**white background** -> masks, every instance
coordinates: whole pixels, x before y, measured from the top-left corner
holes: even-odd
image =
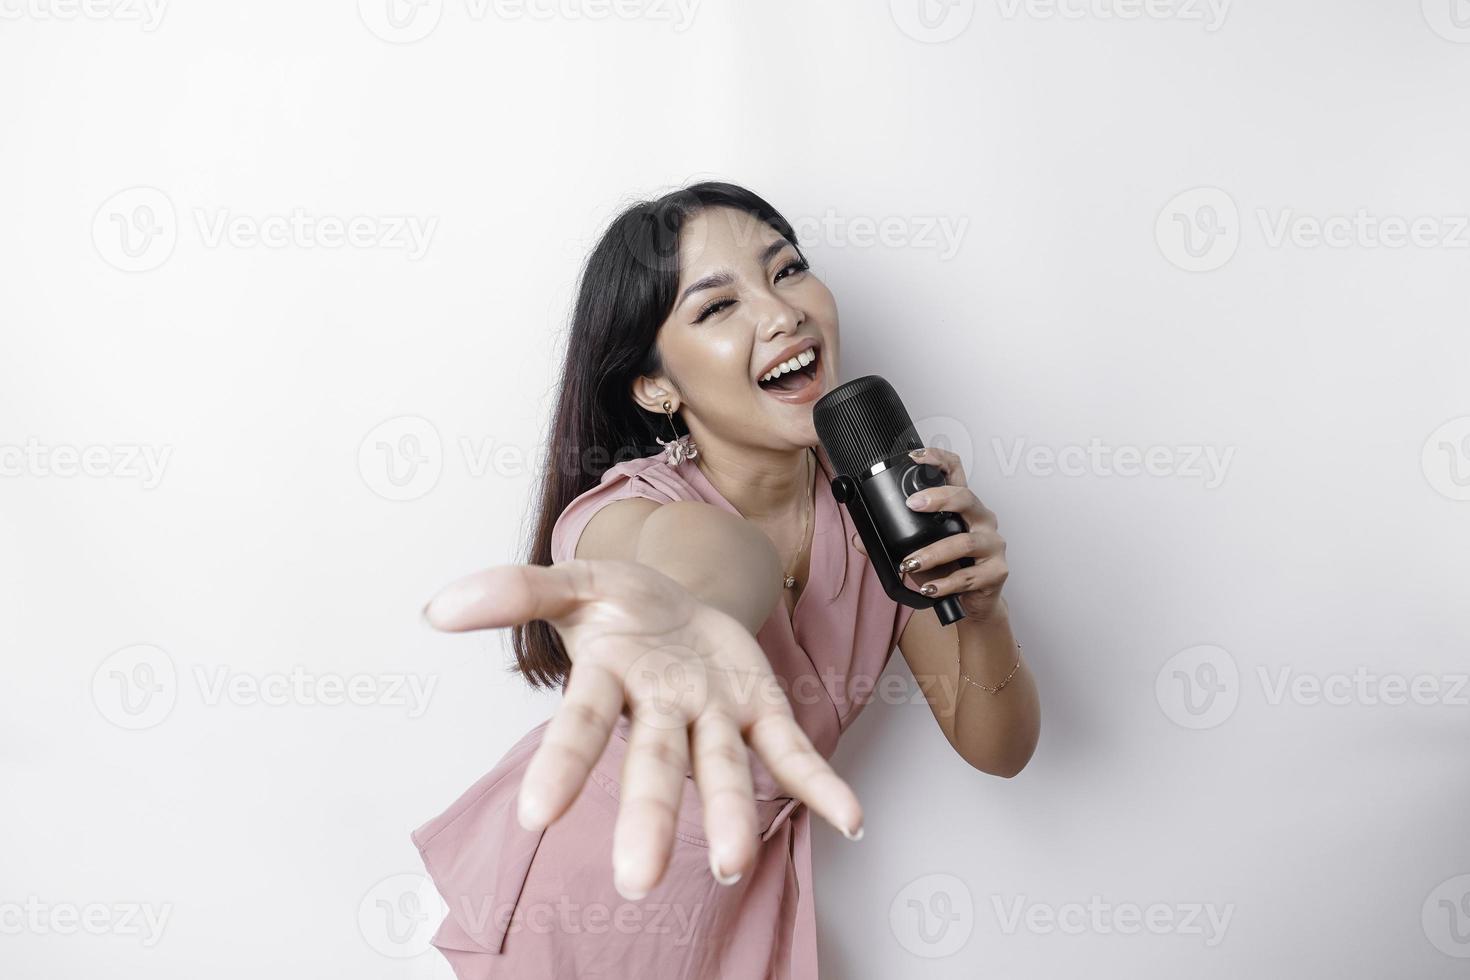
[[[152,13],[119,0],[0,0],[0,465],[0,786],[0,971],[8,978],[448,977],[410,897],[420,865],[408,839],[554,706],[510,675],[504,636],[436,636],[418,621],[421,603],[452,577],[520,554],[534,457],[551,407],[558,347],[580,261],[606,221],[626,202],[708,176],[745,182],[793,219],[843,311],[845,377],[882,372],[933,432],[968,453],[972,482],[1009,539],[1013,621],[1043,693],[1044,736],[1029,769],[1011,782],[973,772],[949,749],[923,704],[872,704],[836,755],[867,808],[867,837],[854,845],[814,821],[825,977],[1462,977],[1470,951],[1467,640],[1470,516],[1470,338],[1467,315],[1470,4],[1281,0],[1212,8],[1194,0],[934,3],[628,3],[636,16],[431,0],[392,27],[382,3],[171,3]],[[366,218],[363,243],[332,247],[326,230],[266,246],[246,234],[296,210],[309,220]],[[1388,245],[1357,213],[1421,227],[1421,244]],[[433,228],[420,255],[391,233],[396,217]],[[251,692],[296,671],[306,685],[273,704]],[[1155,447],[1154,472],[1120,476],[1114,464]],[[334,682],[362,684],[357,703],[319,704]],[[1128,932],[1130,903],[1166,925]],[[1208,451],[1229,462],[1215,478],[1189,457]],[[161,936],[126,911],[165,915]],[[1231,916],[1219,931],[1191,905]]]

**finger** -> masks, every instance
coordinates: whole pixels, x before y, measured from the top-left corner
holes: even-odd
[[[854,532],[851,536],[851,542],[857,549],[861,553],[865,556],[868,554],[858,533]]]
[[[517,625],[537,619],[551,620],[568,615],[580,605],[585,594],[586,563],[573,560],[550,566],[530,565],[503,565],[487,569],[457,580],[439,592],[425,608],[424,615],[435,628],[448,631],[460,631]]]
[[[526,830],[539,830],[558,818],[574,802],[603,751],[622,710],[623,690],[619,678],[596,663],[583,661],[572,667],[562,700],[543,734],[541,742],[526,768],[518,794],[517,819]]]
[[[620,894],[632,901],[643,898],[661,879],[669,859],[688,763],[688,729],[646,724],[635,712],[630,729],[628,749],[622,772],[620,807],[614,830],[613,855],[615,885]]]
[[[789,710],[765,712],[747,731],[747,740],[782,787],[804,803],[851,839],[861,837],[862,811],[855,794],[815,749]]]
[[[947,484],[964,487],[968,483],[961,458],[955,453],[935,447],[925,447],[910,454],[913,458],[927,464],[935,466],[944,472]]]
[[[961,569],[951,574],[935,578],[924,584],[919,591],[931,597],[974,592],[978,592],[984,595],[992,595],[1003,586],[1008,577],[1008,567],[1003,557],[995,557],[985,562]]]
[[[691,740],[693,774],[701,797],[712,872],[721,884],[734,884],[755,859],[758,830],[749,752],[733,719],[718,711],[706,711],[694,721]]]
[[[994,522],[994,514],[988,510],[969,487],[956,485],[924,489],[908,497],[905,502],[913,510],[925,512],[936,512],[943,511],[965,515],[971,524],[990,524]]]
[[[979,563],[1005,552],[1005,542],[997,532],[985,527],[977,527],[968,532],[952,535],[912,552],[900,563],[900,571],[906,573],[935,568],[964,557],[972,557]]]

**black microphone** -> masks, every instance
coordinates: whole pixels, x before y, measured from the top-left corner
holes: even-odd
[[[905,407],[893,387],[881,377],[872,374],[840,385],[814,403],[813,416],[817,434],[837,474],[830,485],[835,498],[846,506],[887,595],[895,601],[916,609],[934,608],[939,621],[946,626],[966,617],[957,595],[934,599],[903,585],[899,564],[906,555],[935,541],[969,531],[965,521],[950,512],[914,512],[905,503],[906,498],[922,489],[946,485],[943,472],[937,468],[914,460],[908,453],[923,446]],[[958,566],[974,565],[973,557],[959,559]]]

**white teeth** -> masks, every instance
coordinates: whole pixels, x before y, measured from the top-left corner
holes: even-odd
[[[807,349],[798,355],[782,363],[764,375],[759,379],[763,382],[775,379],[791,371],[797,370],[810,364],[817,360],[817,352],[813,349]]]

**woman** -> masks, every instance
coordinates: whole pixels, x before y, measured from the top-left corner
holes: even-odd
[[[1034,751],[1040,725],[1037,691],[1011,632],[1001,588],[1008,573],[995,517],[969,490],[957,456],[934,448],[918,456],[946,472],[947,485],[909,498],[915,510],[957,512],[971,529],[908,555],[903,568],[928,595],[959,595],[968,617],[951,628],[888,599],[828,485],[833,473],[812,426],[812,403],[838,382],[838,313],[830,291],[809,269],[790,224],[759,196],[731,184],[705,182],[625,210],[604,234],[583,270],[529,564],[489,569],[448,586],[424,610],[433,627],[455,631],[512,626],[518,668],[532,685],[562,688],[560,706],[447,811],[415,832],[414,839],[450,912],[433,939],[460,978],[617,977],[815,980],[817,973],[809,810],[855,841],[862,836],[862,810],[853,792],[826,762],[898,644],[951,746],[976,769],[1005,777],[1021,771]]]

